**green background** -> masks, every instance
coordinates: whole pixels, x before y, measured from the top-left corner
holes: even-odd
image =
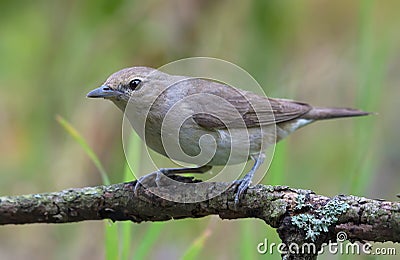
[[[122,181],[125,165],[121,134],[122,115],[112,103],[99,100],[88,100],[85,96],[88,91],[98,86],[112,73],[124,67],[139,65],[158,67],[175,60],[195,56],[209,56],[227,60],[244,68],[262,85],[268,96],[296,99],[320,106],[354,107],[378,113],[370,117],[321,122],[300,130],[278,145],[273,163],[262,183],[287,185],[297,188],[311,189],[318,193],[330,196],[343,193],[392,200],[399,191],[400,148],[398,111],[400,92],[400,66],[399,1],[329,1],[321,0],[299,1],[110,1],[106,0],[88,1],[0,1],[0,196],[55,191],[67,188],[100,185],[102,181],[99,172],[80,145],[56,122],[56,115],[62,116],[76,128],[100,158],[113,183]],[[116,233],[104,235],[104,228],[113,224],[92,221],[75,224],[7,226],[0,227],[0,259],[103,259],[107,255],[107,259],[177,259],[186,254],[187,259],[210,257],[219,259],[266,258],[257,254],[256,246],[266,238],[273,242],[279,242],[274,230],[255,219],[229,221],[211,217],[201,219],[137,224],[112,225]],[[337,258],[326,254],[323,259]],[[374,246],[394,246],[389,243]],[[280,259],[278,253],[271,259]]]

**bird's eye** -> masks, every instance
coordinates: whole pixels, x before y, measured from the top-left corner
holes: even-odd
[[[137,87],[141,82],[141,80],[139,79],[134,79],[129,82],[129,87],[131,90],[135,90]]]

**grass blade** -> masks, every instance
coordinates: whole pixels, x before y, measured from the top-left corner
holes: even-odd
[[[121,233],[121,259],[128,259],[131,252],[132,238],[132,232],[134,232],[135,228],[130,222],[124,222],[118,223]],[[129,138],[127,149],[127,156],[132,156],[135,162],[140,162],[140,158],[141,140],[137,134],[133,133]],[[127,161],[124,168],[124,173],[123,180],[124,182],[131,181],[136,177],[134,173],[138,171],[137,163],[134,168],[134,166],[130,166]],[[144,254],[148,254],[145,251]]]
[[[110,181],[106,172],[104,168],[99,159],[95,153],[90,147],[86,141],[78,131],[66,120],[62,116],[57,115],[56,119],[59,124],[71,135],[76,142],[78,142],[83,149],[95,165],[99,171],[104,185],[109,185]],[[116,259],[116,256],[119,256],[119,248],[120,241],[118,233],[118,225],[111,223],[111,224],[107,221],[105,224],[105,259]],[[121,257],[117,258],[121,260]]]
[[[199,254],[203,248],[206,240],[211,234],[211,230],[209,227],[204,230],[204,231],[192,244],[186,251],[182,257],[183,260],[189,260],[196,259]]]
[[[158,238],[160,233],[164,226],[164,222],[156,223],[156,222],[151,224],[151,225],[147,230],[145,235],[142,239],[132,259],[139,260],[144,259],[148,259],[145,257],[147,257],[149,253],[154,247],[153,247]]]
[[[90,147],[83,137],[82,136],[67,120],[62,117],[58,115],[56,117],[57,122],[72,136],[74,140],[78,142],[83,149],[95,165],[96,167],[99,171],[104,185],[110,185],[110,181],[108,177],[108,175],[105,170],[99,159],[95,153]]]
[[[106,260],[119,259],[125,259],[121,257],[120,250],[120,245],[121,243],[119,237],[119,232],[117,223],[113,223],[110,221],[106,221],[105,224],[105,232],[104,236],[105,250],[105,258]]]

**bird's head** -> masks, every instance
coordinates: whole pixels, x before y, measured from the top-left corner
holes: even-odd
[[[101,86],[91,91],[87,95],[88,98],[102,98],[112,100],[123,112],[126,106],[126,105],[130,99],[140,99],[151,93],[148,89],[154,86],[159,86],[160,82],[164,82],[165,77],[168,77],[169,75],[152,68],[146,67],[131,67],[120,70],[114,73],[110,76],[107,79]],[[149,86],[149,81],[153,86]]]

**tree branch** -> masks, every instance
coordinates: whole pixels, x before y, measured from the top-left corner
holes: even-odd
[[[168,193],[174,188],[179,195],[179,187],[163,186],[141,187],[134,193],[136,181],[104,186],[69,189],[58,192],[28,195],[0,197],[0,225],[13,224],[42,223],[60,223],[107,219],[114,221],[120,221],[127,220],[138,223],[145,221],[164,221],[174,219],[203,217],[209,215],[219,215],[221,219],[258,218],[264,220],[266,224],[276,228],[283,242],[288,245],[294,241],[299,245],[309,241],[314,242],[318,248],[324,243],[336,239],[336,234],[341,231],[346,232],[348,239],[360,241],[366,240],[380,242],[389,241],[400,242],[400,203],[369,199],[361,197],[340,195],[332,198],[316,194],[307,190],[294,189],[282,186],[273,186],[257,185],[249,189],[236,208],[234,204],[235,189],[230,188],[220,195],[209,200],[195,203],[176,203],[161,198],[153,194],[154,191]],[[186,194],[205,192],[212,190],[223,190],[228,187],[229,183],[211,183],[201,185],[194,190]],[[285,252],[285,257],[291,259],[316,259],[316,253],[298,255]],[[180,181],[191,182],[191,178],[183,177],[177,177]]]

